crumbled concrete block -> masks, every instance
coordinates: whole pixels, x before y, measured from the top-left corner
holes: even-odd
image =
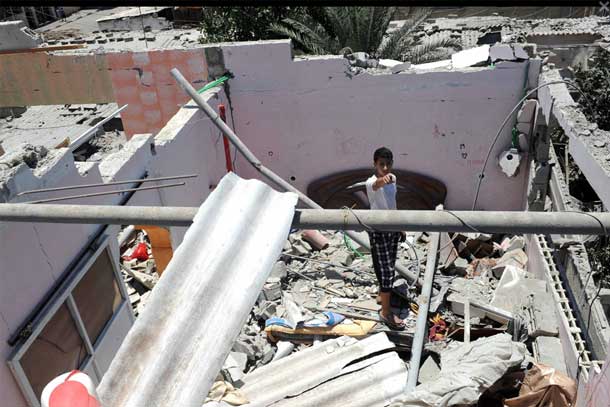
[[[560,338],[541,336],[535,339],[535,346],[537,347],[538,355],[538,362],[550,366],[567,375],[567,369]]]
[[[452,67],[452,63],[451,59],[446,59],[448,60],[444,60],[427,63],[421,64],[415,64],[411,66],[412,69],[417,70],[422,70],[445,69],[449,69]]]
[[[473,66],[477,64],[486,62],[489,58],[490,47],[487,43],[485,45],[478,47],[465,50],[452,54],[451,57],[452,65],[454,69],[459,69],[468,67]]]
[[[529,59],[530,57],[526,51],[525,51],[524,47],[519,44],[514,44],[512,45],[515,58],[520,59]]]
[[[419,383],[423,383],[432,382],[436,380],[440,374],[440,368],[431,355],[429,356],[420,368],[419,375],[418,379]]]
[[[513,50],[509,44],[496,44],[490,48],[489,54],[491,58],[492,62],[500,60],[516,60],[514,55]]]
[[[345,266],[349,266],[352,264],[353,260],[353,254],[349,252],[343,251],[339,251],[341,252],[335,252],[332,256],[330,260],[332,260],[330,262],[334,264],[341,264]]]
[[[403,64],[403,62],[390,59],[379,59],[379,67],[382,68],[391,69],[396,66],[399,65]]]
[[[396,65],[391,68],[393,74],[394,73],[398,73],[407,70],[411,68],[411,64],[410,62],[407,62]]]
[[[300,256],[307,256],[310,252],[303,244],[302,246],[302,242],[295,242],[292,246],[292,254]]]
[[[516,249],[507,252],[500,258],[496,264],[496,266],[492,268],[492,272],[495,278],[500,279],[504,271],[507,266],[513,266],[522,269],[526,269],[527,265],[528,257],[522,249]]]
[[[273,283],[266,283],[263,288],[263,292],[264,296],[267,301],[275,301],[281,298],[281,286],[279,283],[275,282]]]
[[[279,279],[283,279],[287,277],[287,267],[285,262],[280,260],[281,261],[276,262],[274,265],[270,274],[270,277]]]

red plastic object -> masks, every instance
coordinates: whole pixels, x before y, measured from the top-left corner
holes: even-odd
[[[226,135],[223,135],[223,143],[224,147],[225,155],[226,166],[227,172],[232,172],[233,170],[231,159],[229,143],[228,139]],[[219,104],[218,109],[219,107],[219,115],[222,121],[226,123],[226,112],[225,107],[223,104]]]
[[[149,259],[148,251],[147,246],[145,243],[139,243],[136,247],[131,255],[126,258],[130,260],[136,259],[140,261],[145,261]]]

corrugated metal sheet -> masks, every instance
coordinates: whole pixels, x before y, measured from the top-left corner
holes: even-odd
[[[338,402],[342,397],[355,390],[344,382],[331,379],[354,372],[353,380],[371,377],[375,380],[370,382],[363,389],[373,393],[388,386],[387,394],[398,394],[402,392],[406,383],[406,370],[398,368],[393,362],[387,360],[384,364],[392,364],[393,370],[386,372],[386,379],[377,375],[377,367],[364,372],[358,372],[380,362],[380,358],[365,358],[377,352],[393,348],[394,344],[389,341],[385,333],[380,333],[359,341],[349,337],[343,337],[327,341],[260,368],[244,377],[241,390],[251,403],[247,406],[267,406],[290,397],[290,401],[283,401],[281,405],[289,405],[292,400],[298,405],[328,405],[325,403],[315,404],[312,400],[325,399],[331,404],[333,399]],[[325,387],[329,394],[319,394],[318,386],[325,382]],[[395,375],[399,375],[401,380],[394,380]],[[361,360],[353,365],[349,363]],[[378,399],[379,395],[371,397]],[[355,405],[349,403],[341,405]]]
[[[297,197],[294,193],[278,193],[260,181],[242,179],[231,172],[223,178],[216,189],[203,204],[159,282],[153,291],[146,307],[127,336],[98,388],[103,406],[161,406],[200,407],[205,399],[211,386],[275,262],[279,256],[290,229]]]
[[[346,406],[379,407],[387,406],[394,398],[400,395],[405,391],[407,376],[407,371],[405,365],[396,352],[390,352],[371,358],[367,367],[338,377],[304,393],[294,398],[286,398],[271,406],[276,407],[307,407],[311,406],[342,407]]]

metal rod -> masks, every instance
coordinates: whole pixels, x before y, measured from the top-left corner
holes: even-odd
[[[194,178],[198,176],[198,174],[187,174],[189,175],[170,176],[164,177],[150,178],[138,179],[134,180],[116,181],[105,183],[101,183],[78,185],[61,187],[49,188],[25,191],[18,193],[17,196],[20,196],[34,193],[58,191],[84,188],[106,186],[149,182],[158,181],[162,181],[178,179],[190,178]]]
[[[99,127],[102,126],[113,118],[126,108],[129,106],[126,104],[121,107],[112,113],[107,117],[101,121],[97,123],[92,127],[88,129],[80,135],[71,143],[69,147],[72,152],[76,150],[79,147],[90,139],[92,135],[94,135]]]
[[[472,232],[471,227],[495,233],[522,234],[526,233],[547,234],[570,234],[599,235],[605,233],[601,225],[610,231],[610,213],[550,212],[482,211],[460,211],[380,210],[352,210],[347,215],[341,210],[296,209],[292,224],[293,228],[306,229],[347,230],[363,230],[362,226],[357,219],[382,231],[407,230],[411,231],[454,232]],[[1,203],[0,208],[0,221],[51,223],[112,224],[142,224],[162,226],[190,226],[198,207],[168,207],[132,206],[48,204],[32,205],[28,203]],[[126,191],[112,191],[117,193]],[[463,224],[459,219],[468,224]],[[134,191],[144,190],[140,188]]]
[[[297,194],[300,200],[309,207],[315,209],[322,209],[322,207],[299,190],[269,169],[264,166],[261,162],[243,142],[239,138],[223,121],[215,111],[197,91],[191,85],[183,76],[178,69],[175,68],[170,71],[172,75],[178,83],[193,100],[222,132],[228,137],[231,142],[250,164],[265,177],[270,180],[283,190],[292,192]],[[396,264],[395,268],[398,273],[411,282],[416,282],[419,286],[421,283],[417,274],[400,264]],[[370,249],[370,243],[365,237],[353,232],[345,233],[363,247]]]
[[[41,200],[26,202],[26,204],[36,204],[67,200],[74,199],[90,197],[106,195],[123,193],[128,192],[134,192],[146,190],[165,188],[171,187],[182,186],[186,184],[184,181],[180,183],[167,184],[163,185],[146,187],[126,189],[120,190],[95,193],[75,195],[63,197],[45,199]]]
[[[411,351],[411,358],[408,371],[406,393],[413,391],[417,384],[424,341],[427,331],[427,326],[428,314],[432,290],[433,281],[436,270],[438,250],[440,238],[440,234],[437,232],[431,234],[423,286],[418,301],[418,311],[415,334],[413,339]]]
[[[470,341],[471,326],[470,321],[470,303],[469,299],[465,299],[464,304],[464,343],[469,345]]]
[[[325,265],[333,267],[347,270],[353,272],[357,272],[365,274],[370,276],[374,276],[374,273],[373,273],[358,269],[335,264],[326,261],[322,261],[317,259],[300,256],[287,253],[283,253],[280,257],[282,256],[286,256],[294,258],[308,261]]]

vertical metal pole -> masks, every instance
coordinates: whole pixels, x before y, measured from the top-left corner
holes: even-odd
[[[436,232],[431,235],[430,243],[428,249],[426,268],[422,290],[418,302],[418,311],[415,334],[413,339],[411,351],[411,358],[409,366],[406,391],[408,393],[414,390],[417,384],[423,347],[427,329],[428,314],[432,291],[432,285],[436,268],[440,237],[440,233]]]
[[[564,153],[565,179],[565,183],[569,186],[569,150],[568,152],[569,145],[567,142],[564,146]]]
[[[470,341],[470,300],[466,299],[464,303],[464,323],[465,321],[464,328],[464,343],[469,345]]]
[[[225,155],[226,166],[227,172],[232,172],[233,170],[231,159],[229,142],[227,137],[224,133],[223,136],[223,143],[224,147]],[[218,108],[219,110],[219,114],[222,121],[226,123],[226,110],[224,105],[223,104],[219,104]]]

